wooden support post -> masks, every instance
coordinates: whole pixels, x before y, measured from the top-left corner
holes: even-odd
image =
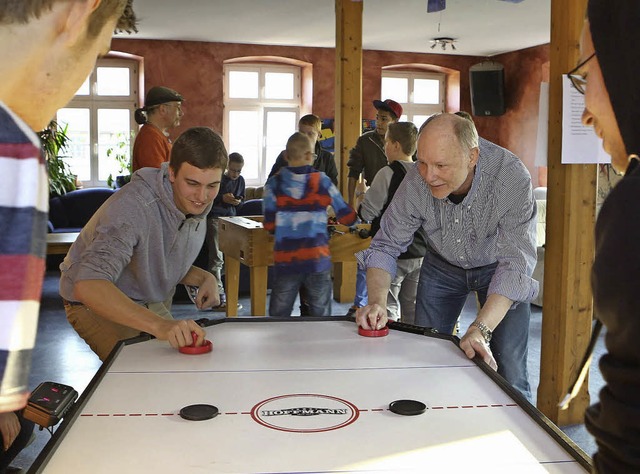
[[[581,423],[589,401],[587,382],[567,410],[560,410],[558,406],[575,377],[591,333],[593,304],[590,283],[590,273],[593,260],[597,165],[561,165],[562,135],[562,76],[576,65],[579,58],[579,41],[586,9],[587,0],[551,0],[551,31],[549,121],[547,229],[546,240],[540,383],[537,401],[538,408],[558,425]]]
[[[363,2],[359,0],[335,0],[336,20],[336,96],[334,129],[335,135],[335,158],[338,165],[340,179],[339,187],[344,197],[348,202],[348,171],[347,164],[349,151],[355,144],[362,131],[362,22]]]

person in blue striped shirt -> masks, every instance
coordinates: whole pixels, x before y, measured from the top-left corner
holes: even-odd
[[[530,301],[537,295],[539,284],[532,277],[536,259],[536,210],[530,175],[521,160],[507,150],[479,137],[472,121],[454,114],[440,114],[429,120],[419,133],[416,168],[408,172],[383,217],[380,228],[368,249],[357,254],[359,265],[367,268],[369,305],[356,311],[356,322],[365,329],[383,327],[387,321],[387,295],[391,279],[396,271],[396,260],[412,241],[415,231],[421,226],[426,233],[428,248],[422,264],[417,295],[415,321],[417,325],[434,328],[443,333],[452,333],[469,293],[476,292],[481,306],[476,318],[461,339],[461,347],[469,358],[479,356],[530,399],[527,365]]]

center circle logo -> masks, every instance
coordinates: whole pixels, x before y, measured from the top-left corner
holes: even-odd
[[[308,433],[325,432],[345,427],[355,422],[359,415],[359,411],[356,406],[345,400],[335,397],[319,394],[288,394],[274,397],[260,402],[251,409],[251,416],[256,422],[266,427],[277,430],[289,432]]]

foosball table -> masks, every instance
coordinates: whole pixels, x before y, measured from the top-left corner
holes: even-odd
[[[267,271],[269,266],[273,264],[273,236],[262,227],[262,216],[235,217],[221,217],[219,221],[219,246],[225,257],[225,283],[227,299],[226,316],[237,316],[240,264],[246,265],[250,271],[250,285],[251,315],[266,316]],[[350,227],[338,224],[329,224],[330,240],[329,244],[333,266],[333,289],[334,299],[341,303],[346,303],[354,300],[357,268],[355,253],[368,247],[371,240],[369,236],[370,224],[359,224]]]

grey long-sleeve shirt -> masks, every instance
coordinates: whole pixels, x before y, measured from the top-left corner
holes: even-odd
[[[184,278],[202,247],[206,232],[206,218],[210,205],[201,215],[186,217],[175,205],[172,188],[168,178],[168,164],[164,163],[161,169],[144,168],[133,174],[131,182],[115,193],[94,215],[83,229],[61,265],[60,295],[64,298],[73,302],[73,288],[76,281],[94,279],[111,281],[130,298],[139,302],[158,302],[165,301],[175,286]]]
[[[484,266],[499,262],[487,293],[502,295],[514,301],[529,301],[537,296],[539,283],[531,277],[536,261],[536,207],[529,173],[521,161],[509,151],[481,138],[479,159],[470,191],[461,203],[456,205],[447,198],[439,200],[435,198],[415,167],[410,168],[381,221],[381,227],[368,249],[356,254],[360,267],[372,267],[382,269],[394,276],[396,271],[396,259],[407,247],[412,240],[414,233],[420,226],[424,227],[431,248],[452,265],[467,269]]]

